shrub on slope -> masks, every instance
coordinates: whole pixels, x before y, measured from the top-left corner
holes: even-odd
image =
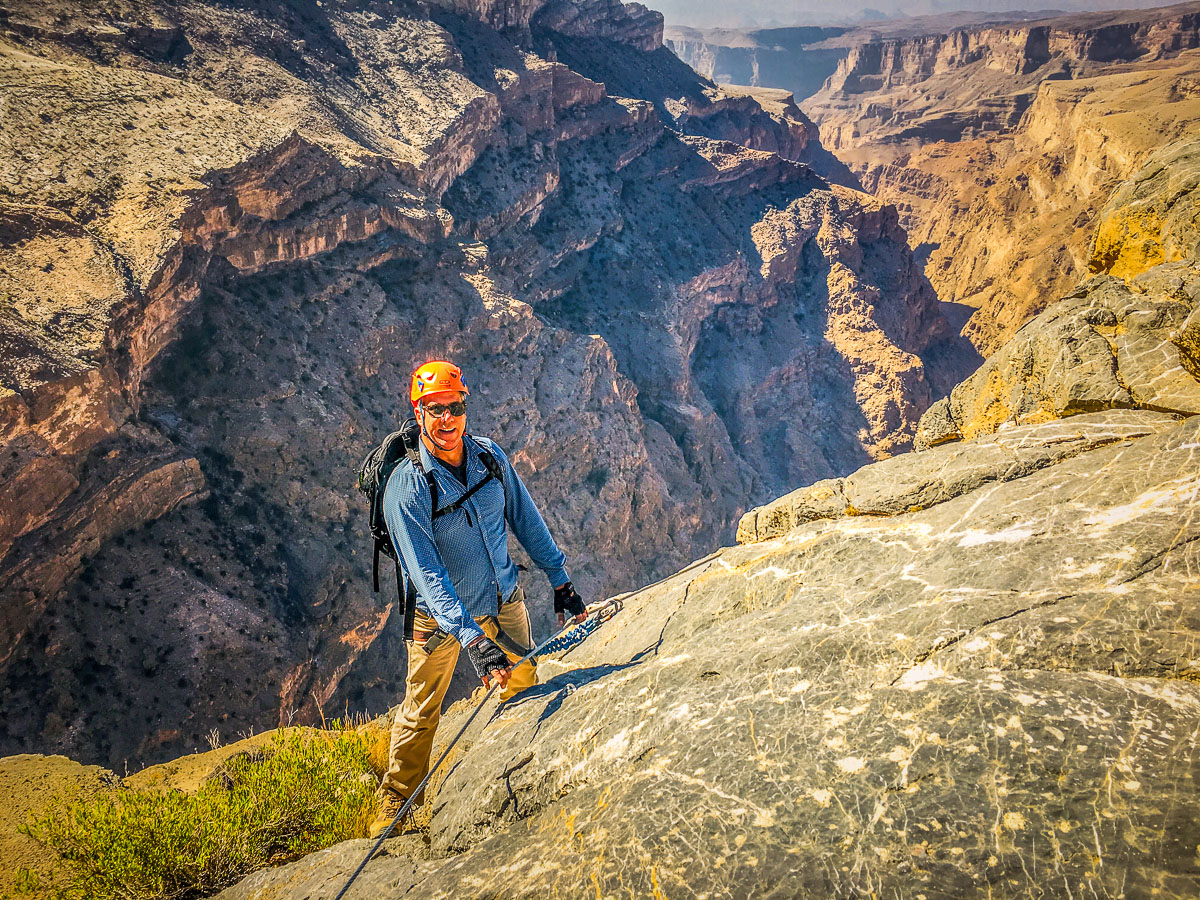
[[[67,900],[77,898],[140,900],[199,897],[215,893],[258,869],[297,858],[346,839],[365,835],[365,825],[374,811],[376,778],[372,770],[373,737],[348,730],[314,735],[278,732],[264,748],[230,757],[193,795],[177,791],[124,790],[61,807],[27,826],[27,833],[61,855],[69,872],[47,887],[27,878],[24,891]]]

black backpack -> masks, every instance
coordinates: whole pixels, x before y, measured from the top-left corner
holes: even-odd
[[[379,592],[379,558],[381,552],[393,559],[397,580],[397,595],[402,604],[405,640],[413,638],[413,620],[417,595],[413,581],[405,576],[383,515],[383,499],[388,480],[397,466],[406,459],[425,477],[431,496],[431,518],[436,519],[459,509],[469,497],[494,478],[504,485],[503,469],[489,451],[482,450],[479,455],[489,474],[468,490],[457,500],[439,509],[437,480],[424,467],[419,450],[420,432],[416,419],[409,418],[366,457],[358,471],[358,488],[367,498],[370,505],[369,526],[373,542],[373,590]]]

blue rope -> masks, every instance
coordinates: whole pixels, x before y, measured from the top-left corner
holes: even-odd
[[[563,651],[572,648],[583,641],[600,626],[602,620],[598,615],[588,619],[575,628],[553,640],[542,649],[539,655],[546,655]]]

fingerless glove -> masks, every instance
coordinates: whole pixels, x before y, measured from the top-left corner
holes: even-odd
[[[570,581],[555,589],[554,596],[554,612],[559,613],[566,613],[572,618],[586,614],[586,608],[582,600],[575,591],[572,583]]]
[[[486,680],[493,670],[504,670],[510,667],[510,661],[501,648],[486,636],[466,648],[470,662],[481,680]]]

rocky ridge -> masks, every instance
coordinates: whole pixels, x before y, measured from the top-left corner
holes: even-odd
[[[1193,264],[1185,262],[1154,267],[1127,284],[1111,276],[1101,276],[1087,283],[1034,319],[973,375],[932,407],[919,422],[917,447],[929,447],[948,440],[993,433],[1002,426],[1049,420],[1098,409],[1139,408],[1193,415],[1200,413],[1200,397],[1195,380],[1197,329],[1200,317],[1194,312],[1200,289]]]
[[[472,429],[498,438],[530,484],[589,596],[667,572],[730,529],[747,501],[908,446],[917,418],[960,364],[940,350],[931,369],[921,359],[950,333],[908,249],[894,209],[822,180],[819,147],[793,105],[718,92],[657,45],[662,20],[640,8],[609,3],[485,5],[295,4],[279,15],[250,5],[113,3],[93,8],[64,3],[3,5],[0,82],[6,94],[1,204],[4,511],[0,519],[1,659],[5,749],[61,749],[116,766],[126,759],[150,761],[199,745],[202,733],[317,717],[321,708],[379,705],[395,698],[402,649],[390,602],[372,599],[353,466],[394,420],[413,359],[447,353],[472,372]]]

